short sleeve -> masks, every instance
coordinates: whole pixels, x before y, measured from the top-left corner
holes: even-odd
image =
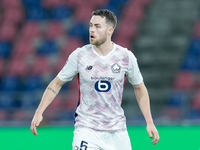
[[[137,60],[133,53],[130,51],[128,52],[129,58],[129,65],[128,70],[126,74],[129,81],[132,85],[137,85],[141,83],[142,83],[143,79],[142,75],[141,74],[140,70],[138,66]]]
[[[67,61],[66,62],[66,63],[62,69],[58,74],[57,77],[63,81],[68,82],[66,81],[71,81],[76,74],[78,73],[77,68],[77,59],[78,49],[76,49],[76,50],[72,52],[69,56]]]

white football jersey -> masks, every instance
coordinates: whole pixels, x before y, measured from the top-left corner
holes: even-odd
[[[75,121],[75,128],[88,127],[97,130],[126,130],[126,119],[124,115],[124,112],[121,106],[125,77],[127,77],[129,81],[132,85],[140,84],[143,80],[142,76],[138,67],[137,61],[135,57],[132,52],[114,43],[114,49],[106,56],[99,56],[97,52],[93,48],[92,44],[88,44],[72,52],[62,70],[59,72],[58,77],[63,81],[68,81],[72,80],[75,75],[78,74],[79,94],[79,103],[76,110]]]

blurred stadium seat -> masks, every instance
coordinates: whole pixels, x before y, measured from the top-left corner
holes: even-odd
[[[44,6],[46,8],[53,8],[58,6],[66,4],[65,3],[65,1],[61,0],[43,0],[42,2],[42,6]]]
[[[168,106],[179,107],[184,106],[189,99],[189,96],[187,92],[183,91],[174,91],[171,96],[171,99],[170,97],[168,104],[170,105]]]
[[[38,56],[35,61],[35,62],[32,67],[31,70],[31,74],[36,75],[45,75],[43,74],[51,72],[47,56]]]
[[[22,57],[20,60],[19,57],[16,59],[11,59],[9,65],[8,64],[7,74],[14,76],[26,76],[28,73],[28,69],[27,65]]]
[[[25,80],[25,84],[24,82],[25,89],[23,90],[28,91],[36,91],[42,88],[42,80],[41,76],[37,75],[32,75],[28,76]]]
[[[38,22],[30,21],[26,21],[23,25],[21,32],[21,34],[22,38],[26,38],[31,39],[35,37],[38,37],[40,35],[40,31],[39,24]]]
[[[46,20],[47,18],[47,13],[45,9],[41,7],[29,7],[27,10],[27,15],[26,16],[27,20],[38,21]]]
[[[17,76],[11,75],[6,75],[2,77],[1,86],[1,90],[4,91],[8,91],[8,92],[12,91],[12,92],[16,91],[20,83],[19,82],[19,78]]]
[[[2,25],[1,23],[0,32],[0,38],[2,41],[2,39],[7,41],[11,41],[15,39],[14,38],[16,34],[17,30],[16,32],[16,26],[10,23],[3,23]]]
[[[52,9],[51,15],[51,19],[61,20],[66,19],[72,16],[72,10],[69,8],[63,5],[58,5],[60,6],[57,6],[53,8]]]
[[[0,97],[0,110],[9,110],[13,108],[13,94],[9,92],[1,92]]]
[[[11,42],[6,41],[2,40],[0,42],[0,56],[6,58],[8,58],[10,55],[12,50],[12,46]]]
[[[91,15],[91,13],[94,9],[93,5],[89,4],[90,5],[86,4],[85,5],[81,5],[78,7],[76,9],[74,16],[75,20],[80,23],[83,22],[89,21],[87,22],[89,22]]]
[[[22,4],[21,0],[2,0],[2,6],[5,8],[17,7],[21,7],[22,5]]]
[[[19,98],[21,101],[21,106],[20,108],[24,110],[33,110],[36,108],[39,103],[39,98],[35,95],[37,95],[37,92],[33,91],[29,92],[25,92],[21,94]],[[34,95],[36,96],[33,96]]]
[[[62,22],[56,21],[52,21],[48,23],[48,26],[46,31],[45,32],[45,38],[50,39],[55,39],[59,37],[64,36],[66,33],[63,26]]]
[[[58,47],[58,46],[54,40],[50,39],[49,40],[45,40],[41,45],[42,46],[37,49],[37,53],[40,55],[44,55],[57,54],[59,50]]]
[[[62,56],[65,60],[66,61],[68,57],[71,53],[73,51],[79,47],[82,47],[83,45],[83,44],[82,40],[78,37],[70,37],[72,38],[68,39],[64,46],[63,46],[61,50]]]
[[[194,74],[193,72],[187,71],[183,71],[179,72],[175,79],[174,84],[175,89],[182,90],[189,90],[193,88],[195,83]]]
[[[22,2],[24,6],[29,8],[30,7],[37,7],[41,6],[41,0],[22,0]]]
[[[12,8],[13,7],[6,9],[6,11],[4,13],[2,22],[4,22],[12,24],[18,24],[22,21],[23,21],[24,18],[23,11],[20,7],[16,7]]]

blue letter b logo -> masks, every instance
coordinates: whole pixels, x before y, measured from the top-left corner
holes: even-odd
[[[107,92],[111,89],[111,85],[109,81],[100,80],[102,81],[98,81],[95,83],[95,87],[96,91],[101,92]]]

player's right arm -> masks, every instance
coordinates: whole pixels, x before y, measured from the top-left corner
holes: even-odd
[[[31,127],[30,128],[32,132],[34,135],[38,135],[37,132],[36,127],[39,126],[39,125],[43,118],[42,115],[45,110],[47,107],[53,100],[59,92],[62,86],[62,85],[67,82],[65,82],[61,80],[57,77],[54,79],[53,79],[47,87],[44,93],[40,103],[35,113],[31,123]]]

